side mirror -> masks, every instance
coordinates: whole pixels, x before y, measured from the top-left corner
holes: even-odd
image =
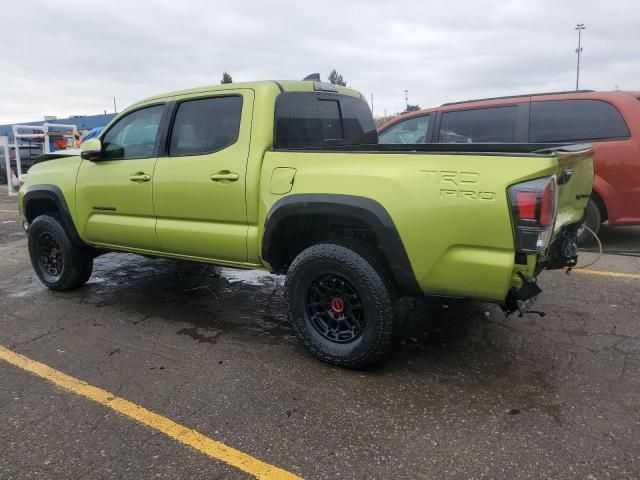
[[[100,140],[96,138],[85,141],[82,145],[80,149],[81,151],[80,155],[82,159],[92,161],[96,161],[100,160],[104,158],[104,153],[102,149],[102,145]]]

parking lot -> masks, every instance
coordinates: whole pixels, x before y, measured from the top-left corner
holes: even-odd
[[[281,291],[282,277],[132,255],[109,254],[97,259],[93,276],[86,286],[69,294],[47,291],[32,272],[14,201],[3,193],[0,199],[0,346],[84,382],[75,394],[49,374],[36,375],[8,361],[0,360],[0,478],[252,478],[262,465],[276,466],[261,478],[358,479],[557,478],[569,479],[640,478],[640,256],[640,228],[603,229],[606,255],[587,272],[544,272],[540,283],[544,292],[535,308],[547,314],[505,318],[498,307],[477,302],[438,300],[400,305],[409,319],[406,336],[386,368],[363,373],[340,369],[316,361],[304,351],[286,322]],[[124,414],[109,402],[116,396],[157,415]],[[212,442],[197,450],[183,428],[193,429]],[[247,469],[221,460],[226,445],[246,456],[234,458]],[[89,385],[111,393],[106,405],[94,401]],[[586,252],[581,263],[594,257]]]

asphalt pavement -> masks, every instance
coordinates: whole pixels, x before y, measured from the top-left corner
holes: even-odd
[[[61,387],[55,378],[43,378],[0,358],[0,479],[115,478],[222,479],[253,478],[250,474],[188,445],[185,435],[162,432],[155,423],[133,418],[110,406],[94,401],[83,389],[97,388],[267,464],[307,479],[640,479],[640,257],[640,228],[604,229],[605,249],[625,254],[606,254],[587,271],[545,272],[539,280],[544,292],[534,310],[546,313],[506,318],[496,306],[474,301],[436,300],[404,303],[400,308],[409,319],[406,336],[385,368],[363,373],[340,369],[316,361],[301,348],[285,318],[280,276],[125,254],[110,254],[97,258],[90,283],[77,291],[60,293],[45,289],[33,274],[13,199],[0,195],[0,346],[84,382],[78,394]],[[593,253],[584,253],[581,264],[595,258]]]

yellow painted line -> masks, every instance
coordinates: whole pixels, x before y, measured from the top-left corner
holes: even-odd
[[[5,210],[1,210],[0,208],[0,213],[14,213],[16,214],[20,212],[17,211]]]
[[[82,396],[101,404],[144,425],[159,431],[179,442],[189,446],[203,453],[216,460],[224,462],[261,480],[302,480],[298,476],[262,461],[164,417],[97,387],[63,373],[48,366],[0,346],[0,359],[46,380],[61,388]]]
[[[640,274],[636,274],[616,272],[603,271],[587,269],[573,269],[572,272],[583,273],[587,274],[604,276],[625,278],[636,279],[640,279]]]

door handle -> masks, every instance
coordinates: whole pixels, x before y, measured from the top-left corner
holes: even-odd
[[[134,182],[147,182],[151,180],[151,176],[142,172],[137,172],[139,173],[134,174],[129,177],[130,180]]]
[[[231,172],[227,171],[221,171],[219,172],[211,175],[210,178],[213,181],[219,182],[222,181],[226,181],[225,183],[236,181],[239,179],[239,175],[236,173]]]

